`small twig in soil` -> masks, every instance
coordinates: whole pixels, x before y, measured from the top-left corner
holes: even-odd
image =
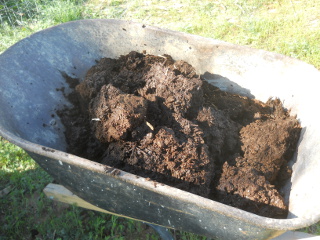
[[[147,126],[153,131],[154,131],[154,128],[150,123],[146,121]]]
[[[160,57],[165,59],[163,63],[162,62],[163,65],[167,62],[168,58],[164,56],[160,55],[157,55]]]
[[[189,74],[190,76],[193,72],[196,73],[195,70],[192,70]],[[200,88],[200,87],[201,86],[197,87]]]
[[[167,57],[160,55],[157,56],[167,59]]]
[[[101,121],[101,119],[99,118],[92,118],[91,121]]]
[[[139,153],[141,152],[147,156],[149,156],[149,154],[145,152],[145,151],[138,147],[135,147],[139,150],[138,154]]]
[[[132,149],[131,156],[130,154],[130,159],[132,159],[136,148],[136,147],[135,145]]]

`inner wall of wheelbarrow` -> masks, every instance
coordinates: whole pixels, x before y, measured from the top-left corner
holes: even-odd
[[[300,61],[277,54],[191,35],[174,32],[129,22],[98,20],[87,20],[67,23],[35,34],[23,40],[3,53],[0,57],[0,113],[0,127],[23,139],[62,151],[66,151],[66,143],[63,132],[64,128],[55,111],[70,104],[64,95],[71,91],[63,74],[82,80],[89,68],[95,64],[95,60],[105,57],[116,58],[133,50],[157,55],[169,54],[176,60],[184,60],[193,65],[200,74],[210,82],[224,90],[241,94],[264,101],[271,97],[278,97],[283,101],[286,108],[291,109],[291,114],[296,114],[303,128],[298,148],[292,163],[294,172],[291,181],[287,184],[286,194],[290,201],[290,211],[289,218],[301,217],[312,220],[319,219],[320,209],[319,199],[320,191],[320,150],[320,128],[318,123],[317,112],[312,105],[320,101],[317,87],[320,80],[320,74],[314,67]]]

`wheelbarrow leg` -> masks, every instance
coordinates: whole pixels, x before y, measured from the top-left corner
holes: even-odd
[[[168,229],[167,228],[156,225],[155,225],[148,223],[144,223],[146,224],[154,229],[160,236],[162,240],[174,240],[173,236],[172,235]]]

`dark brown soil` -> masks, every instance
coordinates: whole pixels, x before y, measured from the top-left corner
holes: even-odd
[[[283,182],[291,176],[287,163],[294,153],[300,132],[300,126],[297,120],[284,110],[279,99],[270,100],[266,103],[222,91],[203,80],[197,75],[194,68],[184,61],[174,61],[169,55],[155,56],[132,52],[116,60],[107,58],[102,59],[88,71],[86,79],[75,87],[75,92],[69,96],[75,107],[71,109],[65,109],[59,113],[66,128],[66,137],[69,145],[68,152],[166,184],[263,216],[278,218],[286,217],[287,207],[278,190]]]

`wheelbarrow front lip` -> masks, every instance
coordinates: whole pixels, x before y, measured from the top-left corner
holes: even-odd
[[[283,231],[299,229],[310,225],[319,221],[316,219],[312,222],[308,219],[297,218],[289,219],[276,219],[264,217],[229,206],[191,193],[162,184],[156,188],[154,187],[154,183],[149,181],[142,177],[137,177],[136,175],[119,170],[119,174],[115,177],[139,187],[147,189],[150,191],[157,191],[158,193],[167,195],[177,199],[179,198],[184,201],[207,208],[210,211],[218,212],[222,214],[259,227]],[[39,144],[36,144],[18,137],[7,131],[0,126],[0,135],[10,142],[29,152],[60,161],[64,163],[77,166],[102,174],[111,174],[106,172],[106,166],[96,162],[71,154],[44,146]],[[179,194],[171,194],[174,192]]]

